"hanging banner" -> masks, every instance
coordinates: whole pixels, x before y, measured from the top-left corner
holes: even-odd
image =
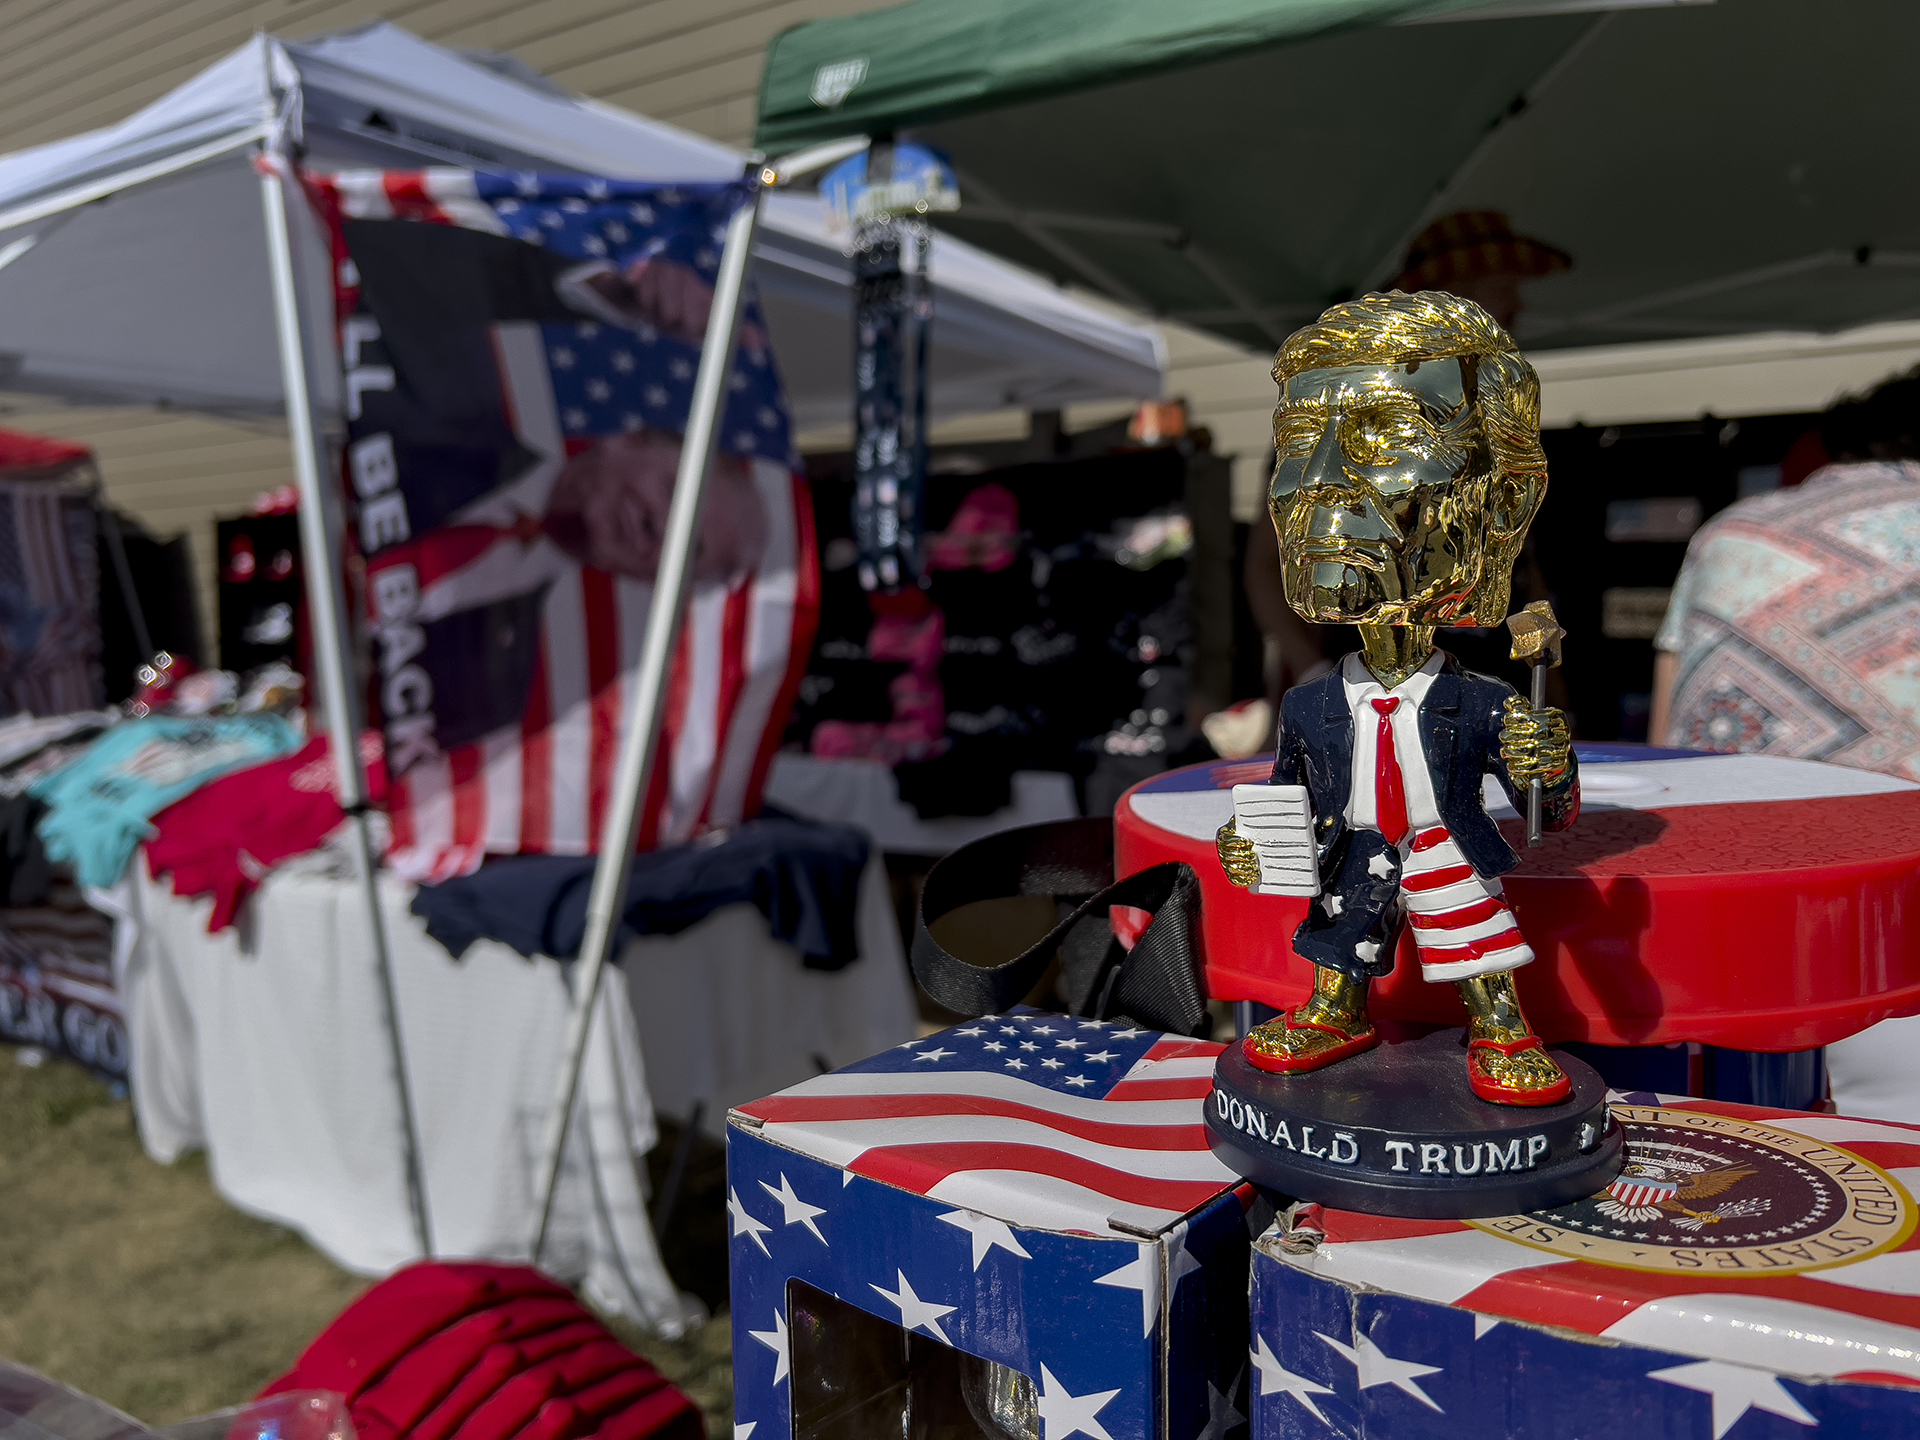
[[[922,503],[927,461],[927,362],[934,307],[930,283],[930,236],[925,216],[959,209],[959,197],[953,170],[941,156],[921,146],[880,141],[831,170],[820,183],[834,228],[849,231],[854,274],[855,485],[852,512],[859,581],[864,590],[890,592],[925,584]]]
[[[354,539],[365,561],[378,713],[387,738],[395,869],[421,881],[470,872],[486,853],[587,853],[596,847],[625,725],[726,221],[751,196],[744,185],[650,185],[585,178],[432,170],[308,176],[309,188],[333,227]],[[746,307],[694,558],[692,595],[669,681],[666,716],[642,825],[642,847],[676,843],[751,815],[804,668],[819,603],[809,492],[797,474],[786,407],[757,305]]]

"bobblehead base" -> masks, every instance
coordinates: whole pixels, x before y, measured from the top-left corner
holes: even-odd
[[[1553,1106],[1519,1107],[1490,1104],[1473,1095],[1467,1083],[1464,1031],[1450,1028],[1398,1045],[1383,1045],[1318,1071],[1289,1076],[1257,1071],[1235,1044],[1220,1055],[1205,1113],[1211,1147],[1222,1161],[1258,1184],[1295,1198],[1360,1212],[1421,1219],[1467,1219],[1525,1212],[1570,1203],[1602,1189],[1621,1171],[1623,1139],[1607,1108],[1605,1083],[1592,1068],[1562,1051],[1552,1054],[1574,1085],[1570,1098]]]

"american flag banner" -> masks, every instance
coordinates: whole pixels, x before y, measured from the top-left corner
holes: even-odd
[[[1101,1021],[1081,1020],[1022,1009],[950,1028],[739,1108],[730,1115],[727,1146],[737,1431],[765,1440],[792,1435],[794,1399],[811,1383],[794,1335],[805,1285],[905,1331],[1016,1371],[1030,1379],[1042,1438],[1217,1440],[1246,1432],[1247,1387],[1245,1290],[1250,1237],[1266,1216],[1255,1192],[1211,1155],[1201,1117],[1218,1045]]]
[[[1584,1440],[1760,1440],[1920,1435],[1920,1243],[1910,1188],[1920,1176],[1920,1127],[1635,1093],[1614,1098],[1629,1150],[1624,1174],[1599,1195],[1552,1211],[1475,1221],[1407,1221],[1308,1207],[1256,1245],[1252,1304],[1253,1434],[1271,1437],[1579,1437]]]
[[[332,231],[348,439],[345,463],[373,635],[374,695],[392,775],[393,867],[420,882],[471,872],[487,853],[588,853],[596,848],[632,691],[727,218],[751,197],[745,185],[650,185],[584,177],[436,169],[307,174],[307,190]],[[670,673],[659,756],[643,812],[641,848],[677,843],[752,815],[804,668],[819,605],[809,493],[799,475],[781,386],[756,301],[745,309],[695,554],[692,593]]]

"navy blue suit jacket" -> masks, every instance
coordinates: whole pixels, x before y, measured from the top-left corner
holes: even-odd
[[[1527,796],[1512,784],[1499,749],[1504,703],[1517,692],[1502,680],[1464,670],[1443,651],[1443,666],[1430,685],[1419,712],[1419,730],[1441,818],[1468,861],[1483,878],[1513,870],[1519,859],[1484,810],[1482,776],[1493,774],[1521,814],[1527,813]],[[1272,779],[1275,784],[1305,784],[1314,805],[1316,838],[1322,849],[1322,877],[1338,867],[1352,782],[1353,720],[1342,682],[1341,664],[1327,676],[1290,689],[1282,699],[1279,743]],[[1571,826],[1580,809],[1577,761],[1560,781],[1544,790],[1543,829],[1558,830]]]

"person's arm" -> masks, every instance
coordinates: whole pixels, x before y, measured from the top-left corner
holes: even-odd
[[[1659,746],[1673,743],[1669,733],[1673,718],[1673,699],[1682,655],[1687,652],[1688,617],[1695,607],[1694,596],[1711,582],[1706,578],[1709,565],[1713,563],[1712,539],[1718,528],[1717,519],[1695,534],[1672,586],[1668,609],[1652,642],[1655,654],[1649,714],[1648,742]]]
[[[1661,745],[1669,743],[1667,731],[1670,718],[1673,690],[1679,665],[1679,656],[1671,651],[1656,648],[1649,719],[1648,739],[1650,744]]]

